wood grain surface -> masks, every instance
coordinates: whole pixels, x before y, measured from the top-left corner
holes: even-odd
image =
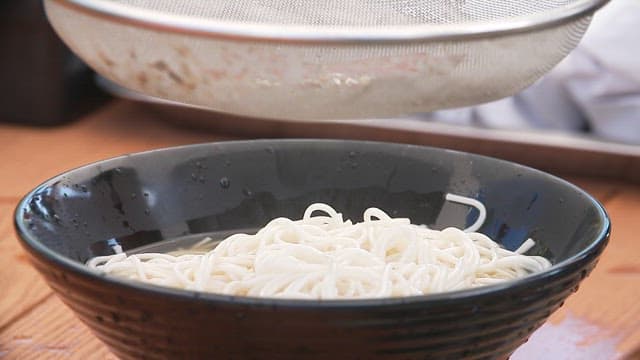
[[[14,233],[12,221],[13,211],[20,197],[39,183],[61,172],[86,163],[127,153],[174,145],[230,139],[218,134],[186,129],[155,121],[153,114],[132,103],[116,101],[93,114],[70,125],[54,128],[34,128],[0,124],[0,241],[0,287],[3,291],[0,297],[0,358],[13,359],[111,359],[115,358],[51,291],[27,261]],[[586,279],[578,292],[569,298],[565,305],[514,354],[513,360],[544,359],[640,359],[640,243],[635,234],[635,226],[640,219],[640,186],[615,180],[578,177],[567,178],[587,190],[602,202],[612,218],[613,228],[611,241],[600,262],[590,277]]]

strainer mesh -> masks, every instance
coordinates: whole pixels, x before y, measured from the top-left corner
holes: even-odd
[[[259,23],[266,24],[291,24],[311,26],[356,26],[379,27],[398,25],[425,24],[448,24],[499,21],[541,13],[571,5],[579,0],[433,0],[429,1],[421,0],[223,0],[115,0],[113,1],[140,8],[178,15],[184,15],[226,21]]]
[[[528,18],[537,14],[561,15],[581,6],[581,0],[253,0],[107,0],[125,5],[125,12],[141,14],[147,19],[174,19],[174,14],[193,19],[209,19],[223,31],[205,36],[132,22],[121,22],[76,11],[52,1],[47,2],[47,11],[54,27],[68,45],[99,73],[118,84],[145,94],[228,113],[254,117],[300,120],[350,119],[374,117],[387,117],[483,103],[511,95],[529,85],[553,67],[575,47],[589,25],[591,13],[587,13],[546,27],[481,36],[462,36],[451,39],[408,38],[403,41],[326,43],[322,42],[265,41],[259,37],[239,39],[224,32],[226,22],[232,22],[231,29],[246,24],[260,24],[284,38],[298,30],[286,25],[298,25],[314,34],[330,34],[330,29],[356,31],[361,34],[391,26],[420,24],[420,32],[436,34],[447,25],[459,30],[467,28],[454,24],[476,24],[481,30],[484,24],[526,23],[546,17]],[[182,18],[182,25],[187,31],[189,22]]]

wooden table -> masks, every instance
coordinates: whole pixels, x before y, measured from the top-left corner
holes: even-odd
[[[154,115],[138,105],[122,101],[115,101],[72,125],[54,128],[32,128],[0,124],[0,245],[0,358],[15,359],[70,358],[76,359],[114,358],[103,344],[61,303],[27,261],[13,231],[12,212],[21,196],[39,183],[67,169],[93,161],[126,153],[173,145],[223,140],[231,138],[213,133],[180,128],[154,120]],[[564,306],[515,353],[512,359],[640,359],[640,244],[634,227],[640,220],[640,186],[619,181],[575,176],[567,178],[599,198],[612,217],[613,234],[609,245],[596,269]]]

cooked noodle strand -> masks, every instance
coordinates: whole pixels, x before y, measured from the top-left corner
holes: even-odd
[[[448,228],[440,231],[412,224],[405,218],[393,218],[378,208],[368,208],[363,215],[364,221],[354,224],[328,205],[318,203],[308,206],[301,220],[282,218],[274,219],[254,235],[236,234],[225,239],[209,252],[177,255],[149,253],[133,255],[120,254],[97,257],[88,261],[87,265],[111,275],[160,285],[207,292],[247,296],[312,299],[339,299],[392,297],[431,294],[493,284],[513,279],[546,269],[552,264],[545,258],[519,254],[533,247],[533,240],[527,242],[516,252],[504,249],[484,235],[476,232],[487,215],[483,205],[475,200],[448,194],[446,199],[478,208],[481,216],[469,229]]]

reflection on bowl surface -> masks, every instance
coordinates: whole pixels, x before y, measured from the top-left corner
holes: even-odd
[[[69,171],[42,184],[24,198],[16,210],[16,230],[35,265],[56,292],[115,354],[124,358],[343,359],[507,358],[578,286],[595,265],[608,240],[610,223],[604,210],[592,197],[569,183],[539,171],[501,160],[433,148],[374,142],[318,140],[265,140],[203,144],[158,150],[106,160]],[[480,231],[512,251],[530,236],[537,241],[530,254],[545,256],[555,264],[550,270],[508,283],[462,291],[405,298],[329,301],[287,300],[234,297],[164,288],[106,277],[90,270],[82,264],[93,256],[111,254],[116,244],[128,250],[170,239],[258,228],[277,216],[296,218],[312,202],[325,202],[344,212],[345,217],[357,220],[365,208],[374,206],[388,211],[391,216],[402,217],[437,228],[467,226],[476,220],[473,211],[444,202],[445,192],[477,198],[487,206],[487,218]]]

